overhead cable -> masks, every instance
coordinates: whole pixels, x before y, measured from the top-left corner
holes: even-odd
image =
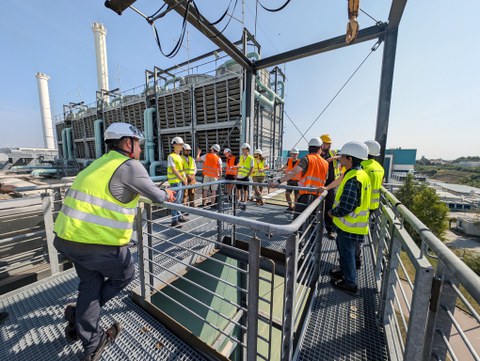
[[[291,0],[287,0],[284,4],[279,7],[275,9],[268,8],[266,7],[259,1],[258,2],[263,9],[270,12],[277,12],[282,10],[289,4]]]
[[[296,147],[301,140],[306,138],[305,137],[305,133],[306,135],[333,102],[350,81],[360,69],[374,51],[376,51],[380,45],[382,41],[382,39],[378,39],[378,40],[373,46],[368,54],[362,61],[359,65],[346,81],[340,88],[333,97],[322,110],[309,127],[302,135],[302,139],[301,137],[295,144],[294,147]]]

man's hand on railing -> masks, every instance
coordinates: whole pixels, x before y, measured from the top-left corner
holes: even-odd
[[[325,192],[326,188],[324,187],[318,187],[316,191],[317,193],[318,194],[323,193],[324,190]]]
[[[174,202],[175,200],[175,193],[177,193],[167,188],[165,189],[164,189],[167,194],[168,198],[167,201],[170,202]]]

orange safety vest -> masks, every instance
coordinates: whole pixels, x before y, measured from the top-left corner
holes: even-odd
[[[213,178],[218,178],[220,172],[221,175],[221,170],[219,164],[219,156],[213,153],[208,153],[206,156],[203,166],[203,170],[202,172],[204,176],[215,177]]]
[[[287,171],[291,171],[298,164],[300,160],[298,158],[296,161],[294,165],[293,162],[292,158],[289,158],[287,164]],[[289,180],[295,181],[299,181],[301,177],[301,172],[299,172],[293,177]]]
[[[226,159],[226,175],[231,175],[236,176],[238,171],[236,167],[235,166],[236,157],[232,155],[231,157]]]
[[[307,172],[302,176],[298,183],[298,187],[313,187],[317,188],[324,185],[328,174],[328,162],[322,158],[319,154],[309,154],[306,156],[308,159],[308,165]],[[299,194],[318,194],[314,191],[310,191],[300,190]]]

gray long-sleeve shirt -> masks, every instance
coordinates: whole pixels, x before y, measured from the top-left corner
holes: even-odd
[[[151,200],[156,203],[164,202],[169,198],[165,191],[160,189],[154,184],[143,165],[138,161],[131,159],[124,162],[115,172],[110,180],[109,189],[112,195],[119,201],[123,203],[127,203],[133,200],[136,195],[139,194],[150,199]]]

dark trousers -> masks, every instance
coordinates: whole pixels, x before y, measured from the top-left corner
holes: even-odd
[[[356,265],[355,264],[356,251],[358,242],[350,238],[343,232],[338,232],[337,235],[336,240],[340,263],[340,267],[343,273],[344,278],[346,282],[352,285],[356,285],[357,283]]]
[[[330,190],[327,195],[325,199],[324,218],[326,232],[329,233],[333,232],[334,228],[333,220],[328,214],[328,212],[332,209],[334,202],[335,195],[335,191],[334,190]]]
[[[54,244],[57,250],[62,253],[73,262],[80,281],[78,288],[78,295],[76,304],[75,325],[86,354],[94,352],[103,337],[104,332],[100,325],[100,310],[106,303],[120,292],[134,278],[134,267],[130,251],[126,245],[121,247],[85,244],[64,240],[55,236]]]

